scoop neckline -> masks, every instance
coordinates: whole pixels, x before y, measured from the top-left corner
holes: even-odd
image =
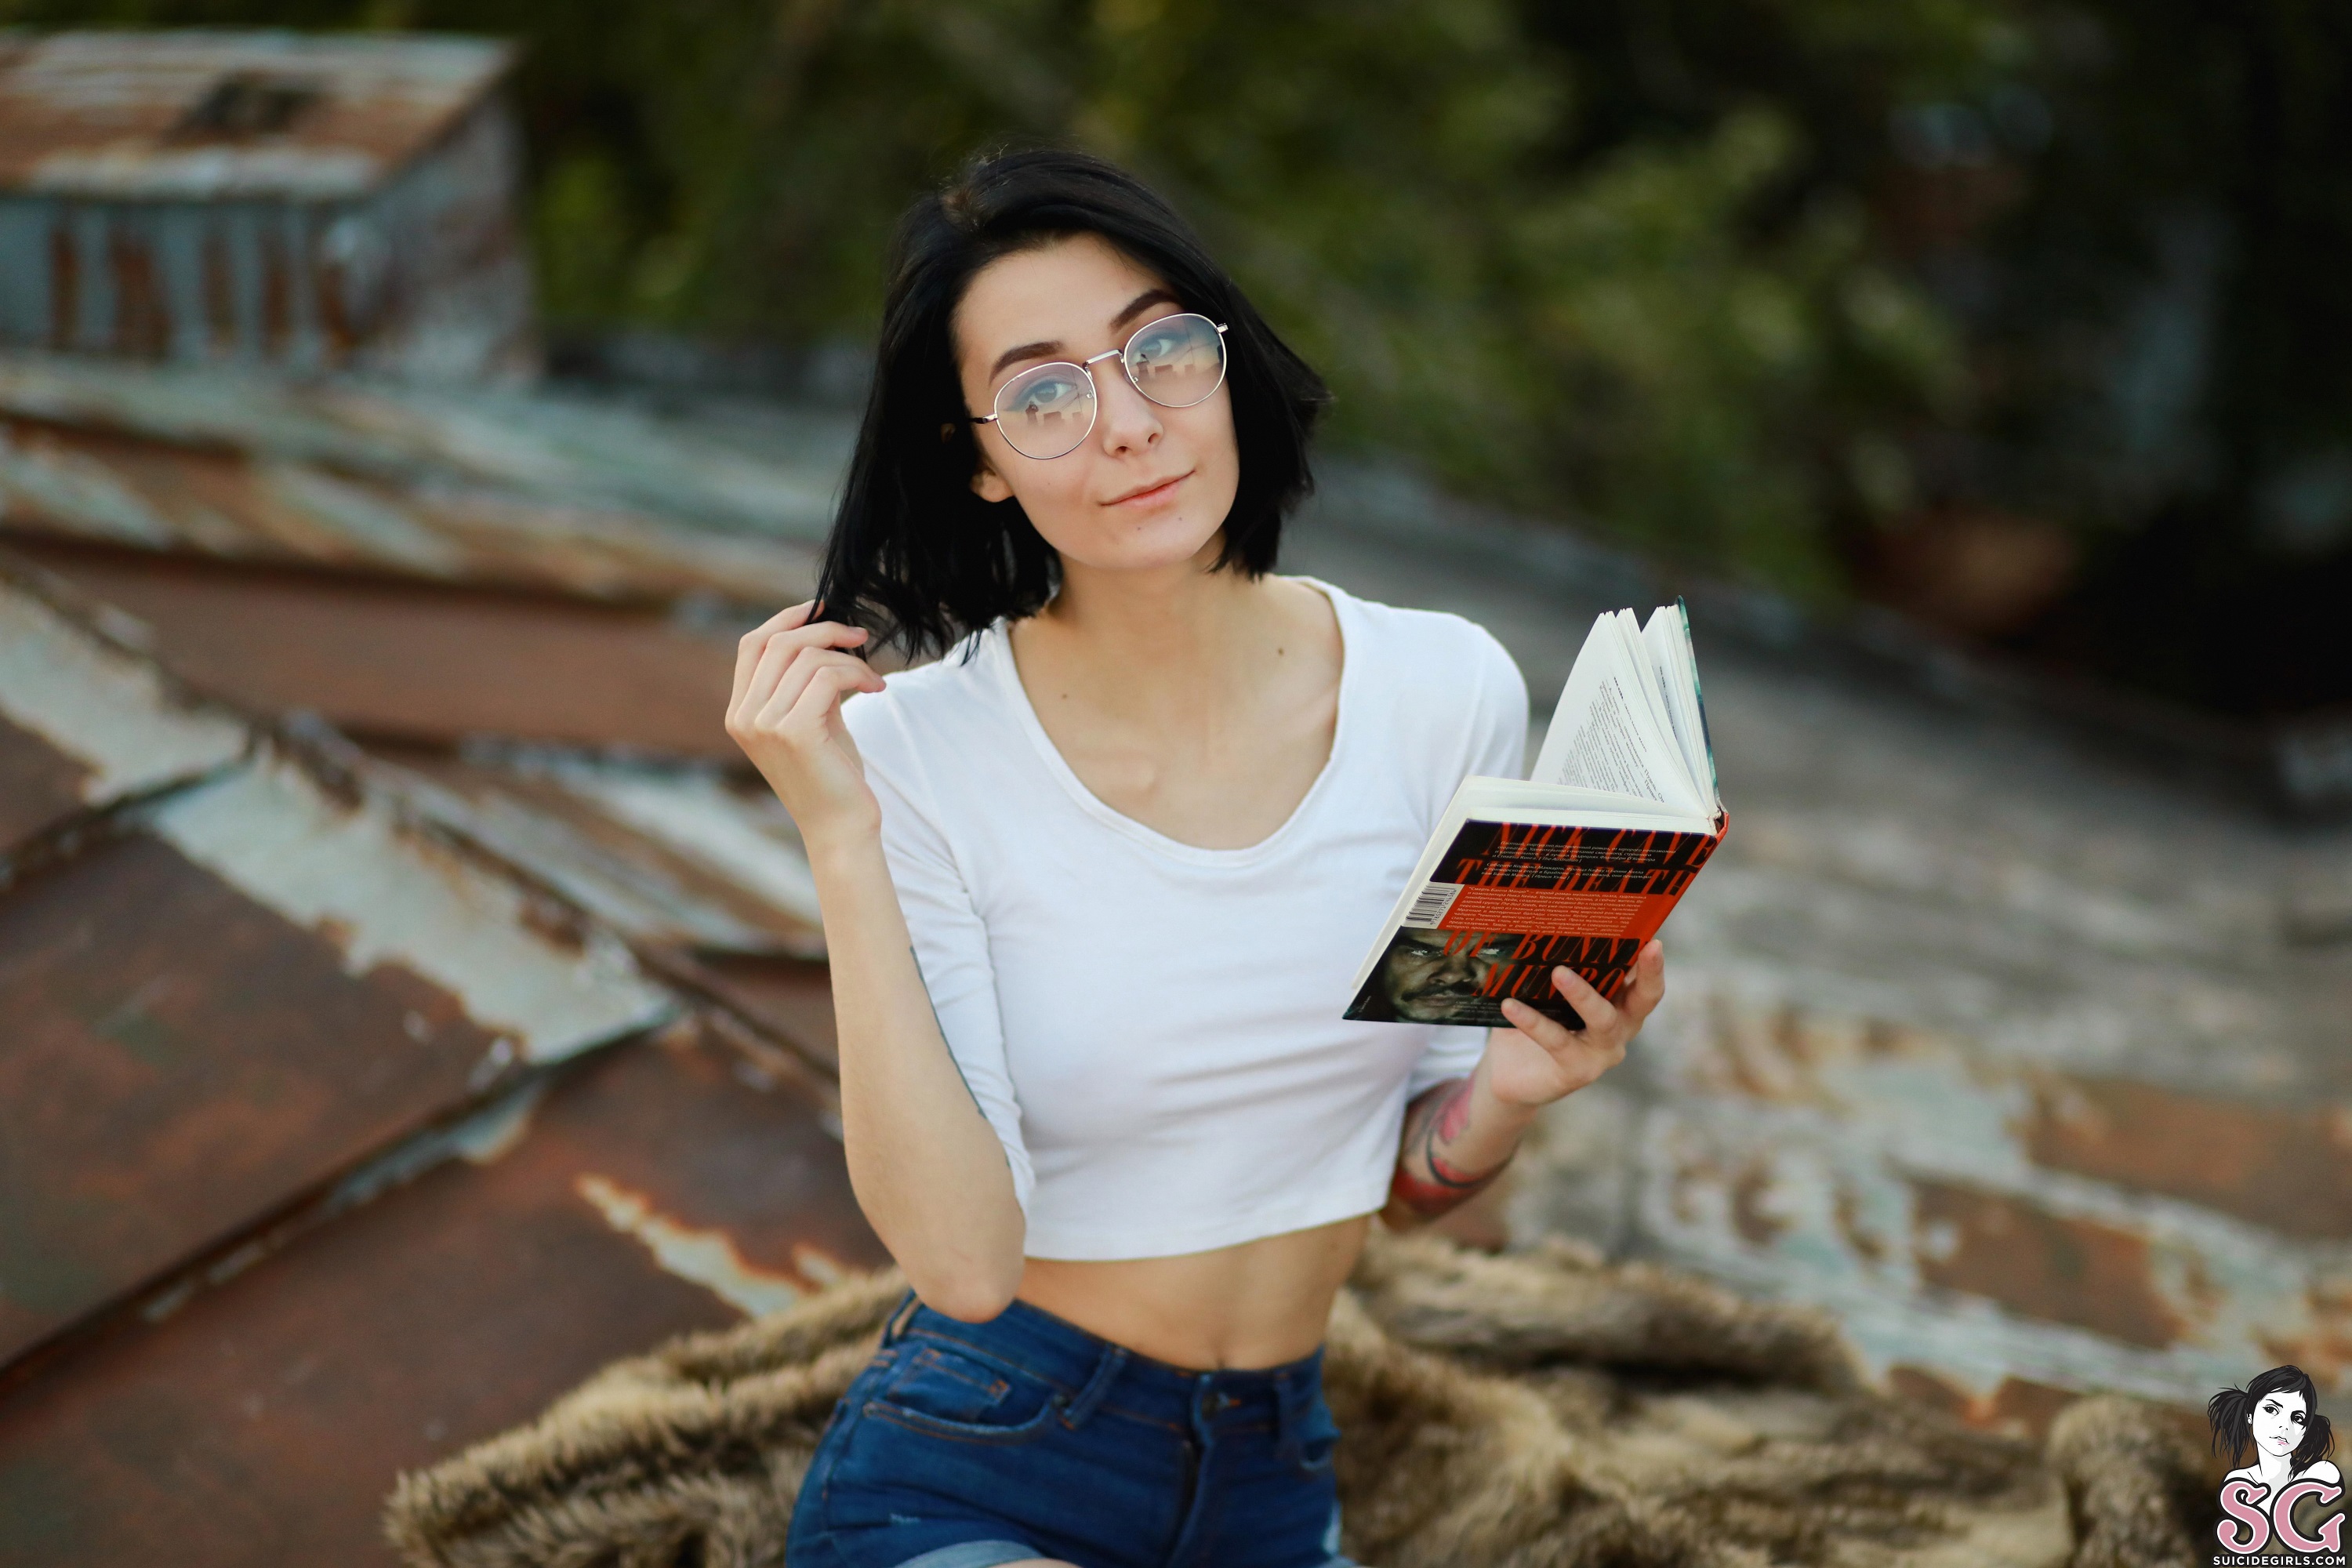
[[[1266,837],[1251,845],[1234,848],[1213,848],[1185,843],[1134,819],[1100,800],[1071,769],[1040,721],[1020,676],[1011,646],[1009,622],[997,621],[983,653],[1038,758],[1083,813],[1125,837],[1169,858],[1203,866],[1235,866],[1254,863],[1279,853],[1329,792],[1352,728],[1350,721],[1358,663],[1349,595],[1321,579],[1302,575],[1286,577],[1323,593],[1332,606],[1341,645],[1341,665],[1333,735],[1323,766],[1286,818]]]

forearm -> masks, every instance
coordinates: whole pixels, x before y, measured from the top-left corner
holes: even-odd
[[[839,1041],[839,1068],[844,1140],[852,1184],[862,1209],[919,1295],[940,1310],[973,1320],[991,1316],[1013,1296],[1021,1277],[1024,1227],[1003,1145],[966,1085],[943,1037],[912,952],[910,938],[877,837],[863,833],[811,852],[824,916]]]
[[[1388,1202],[1381,1216],[1393,1229],[1402,1229],[1432,1220],[1464,1203],[1500,1177],[1536,1114],[1533,1108],[1501,1101],[1488,1089],[1488,1062],[1483,1058],[1473,1074],[1431,1086],[1409,1105]]]

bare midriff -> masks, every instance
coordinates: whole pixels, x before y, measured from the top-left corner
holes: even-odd
[[[1323,1340],[1331,1306],[1363,1246],[1372,1216],[1365,1215],[1198,1253],[1126,1260],[1026,1259],[1018,1298],[1107,1340],[1163,1363],[1192,1370],[1265,1368],[1297,1360],[1312,1352]]]

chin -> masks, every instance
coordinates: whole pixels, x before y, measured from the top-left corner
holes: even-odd
[[[1180,516],[1135,519],[1124,525],[1107,522],[1088,531],[1089,537],[1076,542],[1078,549],[1049,540],[1067,558],[1097,570],[1148,570],[1181,565],[1196,558],[1216,537],[1217,530]]]

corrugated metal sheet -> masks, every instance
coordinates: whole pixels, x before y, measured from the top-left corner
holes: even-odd
[[[246,752],[245,727],[232,717],[184,702],[169,691],[160,671],[79,624],[60,606],[20,587],[0,587],[0,857],[41,830],[173,782],[192,778],[226,765]]]
[[[396,758],[402,789],[422,810],[571,899],[632,940],[698,953],[822,958],[824,948],[812,877],[796,833],[769,791],[741,786],[707,770],[616,764],[560,755],[520,753],[494,764],[408,753]]]
[[[736,535],[679,529],[641,515],[546,502],[491,488],[415,476],[395,482],[245,452],[147,441],[113,433],[0,416],[0,525],[15,531],[257,562],[307,564],[460,583],[527,586],[605,598],[671,600],[689,595],[776,603],[806,581],[805,550]]]
[[[823,1098],[709,1037],[683,1031],[578,1063],[534,1101],[504,1106],[425,1154],[458,1154],[291,1240],[221,1286],[158,1299],[155,1316],[0,1397],[0,1560],[11,1563],[268,1564],[390,1563],[377,1523],[392,1479],[525,1418],[609,1358],[641,1351],[675,1331],[728,1324],[851,1267],[881,1263],[883,1253],[858,1216]]]
[[[452,37],[192,30],[157,33],[88,32],[0,35],[0,189],[138,199],[291,197],[315,201],[362,196],[445,134],[509,69],[515,52],[502,42]]]
[[[219,1245],[359,1161],[527,1068],[654,1026],[677,1011],[670,994],[643,979],[626,949],[418,826],[384,793],[315,774],[214,715],[176,703],[160,679],[23,584],[0,582],[0,711],[6,713],[0,805],[14,823],[53,831],[72,813],[79,838],[15,874],[0,902],[0,1189],[8,1198],[0,1235],[0,1363],[63,1331],[185,1258]]]
[[[1779,1008],[1758,1012],[1717,994],[1705,1034],[1667,1046],[1672,1095],[1642,1131],[1640,1224],[1667,1252],[1751,1286],[1832,1303],[1879,1367],[1907,1366],[1986,1399],[2008,1383],[2120,1390],[2190,1404],[2270,1364],[2294,1360],[2328,1388],[2352,1369],[2352,1246],[2344,1197],[2352,1184],[2352,1102],[2285,1107],[2003,1061],[1954,1037]]]
[[[186,681],[260,711],[317,713],[355,735],[451,747],[473,736],[494,738],[740,764],[740,753],[722,730],[733,658],[732,643],[657,612],[520,594],[236,567],[226,563],[19,542],[19,551],[118,609],[154,657]]]
[[[499,491],[565,508],[693,522],[737,533],[820,542],[831,520],[831,500],[855,437],[854,421],[843,416],[781,415],[724,405],[667,416],[625,403],[533,393],[343,379],[318,382],[236,367],[129,366],[60,355],[0,353],[0,413],[41,425],[110,434],[194,450],[234,452],[394,485]]]

